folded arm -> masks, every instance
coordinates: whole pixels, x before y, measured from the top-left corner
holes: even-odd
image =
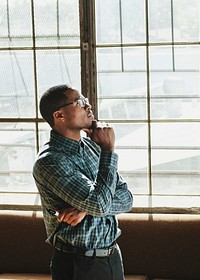
[[[84,211],[88,214],[94,216],[104,216],[109,213],[115,193],[117,176],[116,173],[118,156],[114,153],[102,152],[100,162],[96,162],[98,172],[95,181],[88,178],[80,169],[75,167],[73,161],[64,159],[59,155],[56,157],[50,155],[40,159],[34,167],[34,177],[39,190],[43,193],[43,198],[45,199],[45,203],[48,208],[51,205],[54,209],[59,210],[58,206],[59,204],[62,210],[64,205],[69,205],[77,210]],[[57,204],[51,204],[55,202]]]
[[[117,186],[115,192],[110,209],[109,210],[109,215],[114,215],[129,211],[132,207],[133,203],[133,197],[130,191],[129,191],[126,183],[120,175],[118,175],[118,179]],[[71,226],[75,226],[82,221],[87,214],[85,211],[81,211],[72,207],[68,207],[70,208],[63,209],[60,213],[58,217],[58,221],[61,222],[65,222],[71,225]]]

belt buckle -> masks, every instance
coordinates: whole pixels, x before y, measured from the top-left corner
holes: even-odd
[[[83,255],[89,257],[93,257],[95,253],[95,250],[87,250],[89,251],[85,251]]]
[[[111,248],[107,249],[95,249],[94,252],[94,256],[99,257],[107,257],[111,255]]]

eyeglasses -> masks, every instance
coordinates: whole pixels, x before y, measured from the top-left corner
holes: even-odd
[[[88,98],[81,98],[83,97],[80,98],[77,100],[73,102],[68,103],[61,106],[54,110],[56,111],[64,107],[72,104],[77,105],[83,108],[86,106],[87,103],[89,106],[89,102]]]

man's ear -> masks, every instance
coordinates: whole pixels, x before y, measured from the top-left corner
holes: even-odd
[[[63,112],[57,111],[53,113],[53,116],[55,120],[59,121],[63,121],[64,119],[64,115],[61,113]]]

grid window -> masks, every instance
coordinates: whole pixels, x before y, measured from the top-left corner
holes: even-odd
[[[199,207],[200,144],[198,140],[200,103],[199,95],[200,89],[199,73],[200,69],[199,28],[199,1],[180,0],[118,1],[104,1],[96,0],[96,30],[97,52],[97,86],[99,113],[99,118],[104,121],[112,122],[117,131],[116,144],[120,159],[119,166],[135,196],[135,207]]]
[[[1,195],[0,204],[4,206],[21,205],[40,205],[39,196],[32,175],[32,167],[39,149],[48,139],[50,130],[47,124],[43,122],[39,113],[38,106],[38,101],[42,93],[48,88],[55,85],[66,83],[71,84],[79,89],[81,88],[80,65],[80,42],[79,19],[79,7],[78,0],[67,1],[61,0],[42,1],[34,0],[16,1],[18,0],[6,0],[0,2],[0,7],[1,13],[0,20],[1,24],[0,37],[0,61],[1,65],[0,72],[1,85],[0,94],[0,167],[0,189]]]
[[[0,44],[0,77],[1,81],[0,96],[0,205],[6,207],[17,205],[40,206],[40,201],[31,172],[39,148],[49,139],[49,127],[41,118],[38,108],[38,103],[41,95],[48,87],[68,82],[89,97],[96,117],[100,120],[112,123],[116,133],[116,151],[119,155],[119,171],[127,181],[133,194],[136,208],[163,207],[198,207],[200,202],[200,145],[198,138],[200,127],[200,65],[199,22],[200,0],[194,0],[84,0],[51,0],[47,1],[33,0],[5,0],[0,2],[1,15]]]

